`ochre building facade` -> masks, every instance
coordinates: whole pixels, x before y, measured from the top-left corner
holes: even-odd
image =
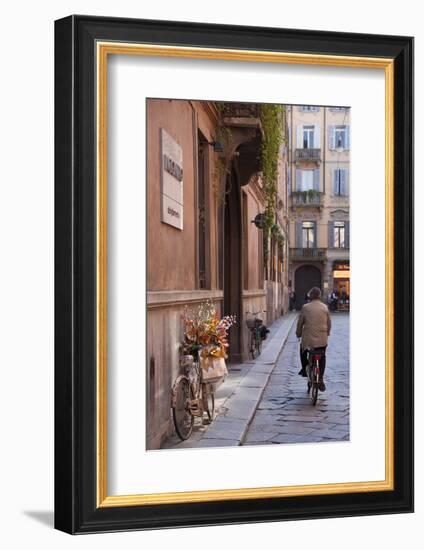
[[[338,292],[340,306],[348,310],[350,299],[350,218],[349,214],[350,176],[350,108],[339,107],[300,106],[287,107],[287,118],[289,129],[289,144],[290,244],[289,283],[296,296],[296,307],[300,308],[305,301],[308,290],[314,286],[320,287],[323,293],[324,301],[329,301],[329,295],[334,291]]]
[[[281,237],[264,239],[264,232],[254,221],[265,210],[265,197],[260,168],[260,154],[263,135],[257,105],[198,101],[152,99],[147,102],[147,370],[147,449],[157,449],[173,430],[170,412],[170,391],[179,371],[179,347],[183,337],[182,315],[185,308],[194,308],[206,300],[212,300],[220,314],[237,315],[237,323],[230,331],[230,362],[242,363],[248,356],[248,331],[246,323],[247,312],[267,311],[261,315],[267,325],[288,310],[289,196],[287,186],[289,174],[289,150],[285,144],[281,148],[275,222]],[[223,133],[232,139],[218,138]]]

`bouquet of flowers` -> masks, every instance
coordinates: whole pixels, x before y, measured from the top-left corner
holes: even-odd
[[[228,338],[228,331],[231,326],[236,323],[236,317],[231,315],[220,318],[217,314],[215,307],[211,300],[201,304],[197,309],[190,313],[186,308],[182,317],[184,326],[184,340],[181,346],[181,352],[185,355],[193,355],[196,359],[200,351],[200,356],[204,357],[227,358]]]

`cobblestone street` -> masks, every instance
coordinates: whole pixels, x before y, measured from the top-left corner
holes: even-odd
[[[242,445],[255,445],[349,440],[349,313],[337,313],[332,315],[332,330],[327,351],[327,364],[325,374],[326,391],[319,394],[316,406],[312,406],[306,390],[306,379],[297,375],[300,367],[298,340],[295,335],[295,323],[293,326],[263,393],[257,409],[243,440]]]

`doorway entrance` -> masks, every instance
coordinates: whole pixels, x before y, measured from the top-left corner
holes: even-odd
[[[310,265],[305,265],[298,268],[295,273],[295,282],[296,304],[296,309],[300,309],[306,301],[306,295],[312,287],[317,287],[321,289],[321,271],[317,267]]]
[[[223,285],[224,294],[223,307],[223,315],[237,315],[237,323],[230,328],[229,335],[229,357],[231,362],[237,362],[242,360],[242,352],[241,331],[244,317],[242,310],[242,246],[241,223],[241,203],[239,187],[236,174],[233,167],[230,174],[227,178],[227,192],[224,210],[224,216]]]

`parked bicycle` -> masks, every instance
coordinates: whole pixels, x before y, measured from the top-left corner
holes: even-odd
[[[210,423],[213,418],[215,406],[215,383],[208,381],[204,381],[202,370],[200,363],[200,348],[195,356],[191,355],[184,355],[181,359],[181,366],[184,372],[175,380],[171,394],[171,404],[174,424],[177,433],[181,440],[185,440],[189,438],[192,432],[195,417],[201,417],[204,423]],[[203,419],[205,412],[207,417]]]
[[[311,399],[312,405],[316,405],[318,395],[320,379],[320,363],[321,359],[325,352],[311,348],[307,350],[308,356],[308,363],[306,367],[307,377],[307,390],[309,394]]]
[[[251,312],[247,311],[246,314],[251,316],[246,319],[247,326],[250,331],[249,351],[253,359],[254,359],[260,355],[262,346],[262,342],[266,337],[266,336],[269,331],[258,316],[261,313],[265,313],[267,310],[261,310],[256,312]]]

